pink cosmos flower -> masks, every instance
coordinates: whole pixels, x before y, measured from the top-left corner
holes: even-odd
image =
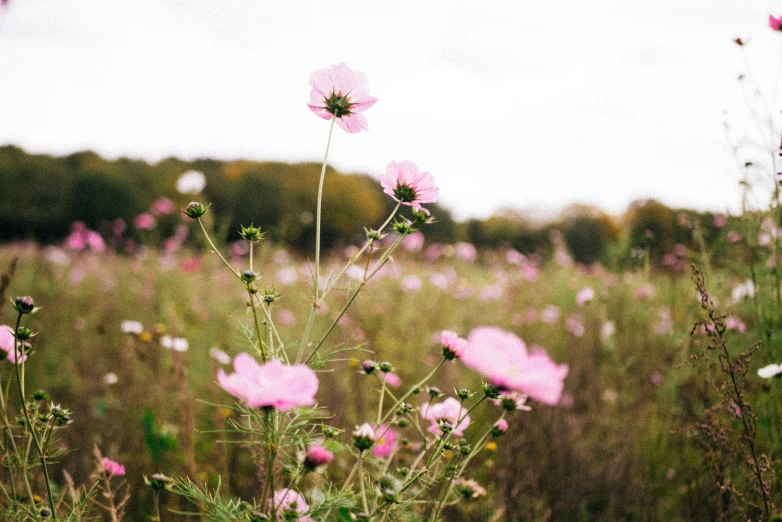
[[[387,166],[385,174],[381,176],[380,180],[385,193],[404,205],[411,206],[416,210],[420,209],[422,203],[433,203],[437,201],[439,189],[435,184],[432,175],[428,172],[419,172],[418,167],[412,161],[406,160],[399,163],[393,161]]]
[[[290,489],[286,489],[275,492],[271,501],[277,510],[276,519],[282,521],[296,520],[300,522],[313,522],[309,516],[300,516],[296,518],[291,518],[292,515],[298,515],[306,513],[309,509],[309,507],[303,496],[299,493]]]
[[[0,350],[6,352],[6,358],[13,364],[17,364],[16,349],[16,340],[14,336],[14,331],[12,327],[4,325],[0,325]],[[23,355],[21,359],[23,361],[27,360],[27,355]]]
[[[576,297],[576,301],[579,306],[583,306],[588,302],[594,299],[595,295],[595,291],[590,287],[586,287],[577,293]]]
[[[414,292],[422,289],[423,283],[420,278],[416,275],[406,275],[400,282],[401,288],[405,291],[410,292]]]
[[[446,358],[450,359],[459,358],[466,349],[468,343],[465,339],[459,338],[456,333],[448,330],[443,330],[440,335],[440,343],[443,348],[443,353]]]
[[[122,465],[105,457],[102,460],[102,465],[104,470],[111,476],[122,476],[126,474],[126,471],[124,465]]]
[[[389,372],[384,374],[384,379],[387,385],[391,387],[398,387],[401,385],[402,381],[398,374],[393,372]]]
[[[432,423],[428,429],[429,432],[442,435],[441,422],[446,422],[452,426],[452,433],[459,438],[463,435],[463,431],[469,426],[471,421],[470,417],[466,414],[466,410],[459,401],[451,397],[440,403],[433,405],[426,403],[421,406],[421,416]]]
[[[477,249],[473,244],[465,242],[459,242],[454,245],[456,257],[465,262],[470,263],[475,261],[477,257]]]
[[[407,235],[402,241],[402,246],[408,251],[413,253],[417,253],[421,251],[423,247],[425,240],[424,235],[420,231]]]
[[[176,208],[172,200],[166,197],[160,197],[151,204],[150,211],[154,216],[160,216],[167,215],[173,213]]]
[[[395,446],[397,438],[397,431],[384,424],[375,428],[376,440],[372,450],[373,456],[380,458],[386,458],[391,454]]]
[[[304,464],[307,469],[313,470],[322,465],[326,465],[332,461],[334,457],[333,453],[324,447],[319,445],[314,445],[309,448],[305,457]]]
[[[493,426],[492,433],[496,435],[502,435],[506,433],[509,427],[508,422],[504,419],[499,419]]]
[[[474,329],[468,337],[468,348],[461,358],[465,365],[477,371],[489,380],[491,384],[502,389],[519,391],[538,401],[551,405],[556,404],[560,399],[563,389],[563,381],[568,372],[568,365],[556,365],[542,349],[529,354],[523,340],[514,334],[498,328],[485,326]]]
[[[771,15],[769,15],[769,25],[772,30],[778,31],[782,31],[782,16],[778,17],[780,18],[775,18]]]
[[[314,371],[305,365],[286,365],[278,360],[273,360],[261,365],[248,353],[241,353],[235,357],[233,362],[235,373],[228,375],[221,369],[217,377],[219,384],[228,392],[244,400],[250,408],[272,407],[280,411],[286,411],[298,406],[312,406],[315,402],[314,396],[318,389],[319,381]]]
[[[136,228],[140,230],[151,230],[155,228],[156,222],[155,217],[148,213],[143,213],[136,216],[134,223]]]
[[[357,114],[367,110],[376,103],[377,98],[370,96],[368,84],[364,73],[354,72],[342,62],[329,68],[316,71],[311,74],[309,81],[312,89],[308,106],[315,114],[324,119],[329,120],[337,118],[335,123],[348,133],[356,133],[368,129],[366,117],[362,114]]]

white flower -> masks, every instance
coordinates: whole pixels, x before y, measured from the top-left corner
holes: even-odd
[[[162,346],[166,348],[181,352],[186,352],[189,348],[189,343],[186,339],[182,338],[175,338],[167,335],[167,336],[162,337],[160,341]]]
[[[118,381],[118,377],[115,373],[111,372],[106,374],[103,377],[103,382],[108,385],[112,385],[117,383]]]
[[[176,189],[179,193],[184,194],[196,195],[201,193],[205,187],[206,183],[206,179],[203,173],[195,170],[190,170],[180,175],[176,183]]]
[[[755,290],[752,281],[748,279],[744,283],[737,286],[733,289],[732,294],[732,298],[734,302],[738,302],[747,297],[754,297]]]
[[[210,356],[214,359],[221,364],[227,364],[231,363],[231,357],[227,353],[220,349],[216,347],[212,347],[209,352]]]
[[[139,335],[143,332],[143,326],[141,322],[130,320],[126,320],[121,323],[121,331],[128,334]]]
[[[757,374],[762,378],[768,379],[773,377],[781,373],[782,373],[782,367],[778,364],[771,364],[762,368],[758,369]]]

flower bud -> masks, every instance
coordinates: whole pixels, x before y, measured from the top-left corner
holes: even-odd
[[[508,428],[508,422],[503,419],[499,419],[492,428],[491,433],[493,437],[499,437],[503,435],[507,432]]]
[[[394,370],[394,368],[390,362],[383,362],[379,363],[378,368],[379,370],[386,373],[395,371]]]
[[[257,278],[257,274],[254,272],[250,270],[246,270],[241,273],[241,279],[245,282],[249,283],[253,281]]]
[[[416,395],[420,394],[421,390],[421,388],[417,386],[415,386],[412,390],[412,394],[415,395]]]
[[[51,516],[51,511],[47,508],[42,508],[39,513],[40,517],[43,518],[47,518]]]
[[[353,440],[354,444],[360,451],[364,451],[370,448],[375,443],[375,434],[373,429],[370,424],[364,423],[353,432]]]
[[[411,211],[413,216],[416,223],[426,224],[430,224],[435,222],[435,218],[431,215],[430,211],[423,207],[421,207],[418,209],[413,208]]]
[[[160,473],[156,473],[148,477],[144,475],[144,481],[146,485],[150,487],[156,492],[158,492],[169,487],[173,483],[172,479]]]
[[[437,423],[440,429],[445,435],[445,433],[449,433],[454,430],[454,425],[451,423],[443,419],[439,419]]]
[[[282,295],[273,288],[270,289],[267,289],[262,292],[261,298],[266,304],[270,304],[280,299]]]
[[[415,231],[413,228],[412,224],[408,219],[404,219],[401,221],[397,221],[395,220],[392,224],[392,228],[398,233],[404,235],[411,233]]]
[[[490,399],[495,399],[499,397],[499,390],[494,386],[488,383],[483,383],[483,390],[486,397]]]
[[[460,453],[465,456],[470,454],[471,452],[472,454],[472,448],[467,442],[460,444],[459,449]]]
[[[319,466],[328,464],[333,460],[334,454],[322,446],[314,445],[309,448],[305,457],[304,462],[304,467],[310,471],[314,470]]]
[[[378,367],[376,362],[369,360],[367,360],[362,363],[362,371],[368,375],[372,374]]]
[[[183,212],[188,217],[192,219],[197,219],[203,216],[207,213],[208,207],[204,207],[200,202],[193,202],[189,203]]]
[[[460,399],[465,400],[472,396],[474,394],[469,391],[470,390],[464,389],[455,390],[456,396]]]
[[[369,229],[365,228],[365,232],[368,239],[375,241],[381,240],[385,235],[381,233],[381,232],[377,230]]]
[[[22,326],[17,329],[15,338],[21,341],[25,341],[35,336],[34,331],[29,328]]]
[[[33,393],[33,398],[37,401],[45,401],[48,397],[48,395],[44,391],[39,389],[34,392]]]
[[[33,298],[29,296],[24,296],[20,297],[17,297],[13,303],[15,310],[21,314],[29,314],[35,312],[35,307]]]
[[[337,436],[339,432],[339,430],[329,426],[323,425],[321,429],[323,434],[326,438],[333,438]]]
[[[254,227],[252,223],[249,227],[245,227],[240,225],[241,229],[239,233],[242,238],[249,241],[253,242],[257,242],[264,238],[265,232],[262,232],[260,227]]]
[[[438,397],[443,394],[442,393],[439,388],[433,386],[429,386],[431,387],[428,387],[428,392],[432,398],[434,398]]]
[[[397,416],[402,416],[414,410],[411,404],[407,403],[402,403],[395,411],[395,412]]]
[[[270,520],[269,516],[266,514],[259,512],[252,512],[250,515],[250,522],[262,522]]]
[[[405,419],[399,419],[396,424],[400,428],[404,428],[408,426],[409,424],[409,422]]]

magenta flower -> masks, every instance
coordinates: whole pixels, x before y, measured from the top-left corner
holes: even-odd
[[[563,391],[563,381],[568,372],[568,365],[558,365],[552,361],[544,351],[540,350],[528,353],[524,341],[513,333],[494,327],[478,327],[471,332],[468,338],[468,348],[462,355],[461,359],[465,365],[479,372],[493,385],[501,389],[519,391],[538,401],[551,405],[558,403]]]
[[[330,463],[334,459],[334,454],[323,446],[317,445],[313,445],[308,450],[305,457],[304,464],[307,469],[313,470],[320,466]]]
[[[313,405],[315,401],[314,396],[318,389],[319,381],[314,371],[305,365],[286,365],[278,360],[272,360],[260,366],[250,354],[242,353],[235,357],[233,362],[235,373],[228,375],[221,369],[217,377],[219,384],[228,392],[244,400],[250,408],[271,407],[283,412],[296,407]]]
[[[372,449],[373,456],[383,458],[390,456],[396,444],[397,437],[398,433],[387,425],[383,424],[384,425],[377,426],[374,430],[377,439]]]
[[[467,347],[468,342],[464,339],[458,337],[457,333],[447,330],[441,331],[440,342],[443,348],[443,354],[446,359],[452,360],[461,357],[461,355]]]
[[[316,71],[311,74],[309,82],[312,88],[309,107],[315,114],[324,119],[329,120],[337,117],[336,124],[349,133],[355,133],[368,129],[366,117],[362,114],[357,114],[365,111],[375,104],[377,98],[370,96],[368,83],[364,74],[360,72],[354,72],[342,62],[329,68]]]
[[[470,417],[466,414],[466,410],[459,401],[449,396],[444,402],[433,405],[426,403],[421,406],[421,416],[432,423],[428,429],[429,432],[441,435],[444,433],[443,428],[446,423],[450,426],[450,431],[459,438],[463,435],[463,431],[469,426],[471,421]]]
[[[509,427],[507,421],[503,419],[499,419],[493,426],[492,431],[492,435],[496,437],[504,435],[507,431]]]
[[[6,352],[6,358],[13,364],[17,364],[16,349],[16,341],[13,328],[5,325],[0,325],[0,350]],[[27,355],[23,355],[20,360],[24,362],[27,358]]]
[[[437,201],[439,189],[435,184],[432,175],[428,172],[419,172],[418,167],[412,161],[406,160],[399,163],[393,161],[387,166],[385,174],[381,176],[380,180],[385,193],[404,205],[411,206],[416,210],[420,209],[422,203],[433,203]]]
[[[301,515],[309,511],[309,507],[303,496],[299,493],[290,489],[286,489],[275,492],[271,501],[277,510],[276,519],[285,521],[296,520],[300,522],[310,522],[313,520],[308,516],[304,516],[292,517],[295,515]]]
[[[110,476],[124,476],[126,472],[125,467],[122,465],[105,457],[102,460],[103,470]]]
[[[769,25],[772,30],[778,31],[782,31],[782,16],[778,17],[780,18],[775,18],[771,15],[769,15]]]
[[[140,230],[152,230],[156,225],[156,219],[152,214],[148,213],[143,213],[136,216],[134,223],[135,227]]]
[[[160,197],[151,204],[150,211],[154,216],[160,216],[167,215],[173,213],[176,207],[173,201],[166,197]]]
[[[389,372],[384,374],[384,379],[387,385],[394,388],[398,387],[403,383],[399,375],[393,372]]]

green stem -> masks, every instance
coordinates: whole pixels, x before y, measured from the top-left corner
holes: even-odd
[[[397,408],[402,404],[404,400],[412,394],[415,389],[420,389],[425,383],[431,379],[434,375],[442,366],[446,360],[444,357],[439,364],[425,377],[420,381],[414,385],[401,397],[395,403],[386,414],[377,424],[384,424]]]
[[[222,262],[228,267],[232,274],[240,280],[242,280],[241,276],[230,264],[223,256],[214,244],[211,239],[201,219],[202,218],[197,218],[197,222],[198,222],[213,252],[218,255]]]
[[[250,305],[252,311],[254,323],[255,333],[258,344],[258,348],[260,352],[264,364],[267,360],[266,354],[263,348],[263,343],[261,339],[261,332],[256,307],[255,296],[251,290],[251,283],[247,283],[247,289]]]
[[[360,487],[362,506],[364,513],[368,513],[369,511],[367,499],[366,492],[365,482],[363,472],[363,450],[360,454],[358,464],[358,468]]]
[[[331,123],[329,129],[328,139],[320,176],[317,200],[316,221],[316,244],[315,263],[314,286],[314,291],[315,301],[318,302],[319,288],[320,254],[321,246],[321,225],[322,203],[322,195],[329,150],[335,121],[337,117],[332,117]]]

